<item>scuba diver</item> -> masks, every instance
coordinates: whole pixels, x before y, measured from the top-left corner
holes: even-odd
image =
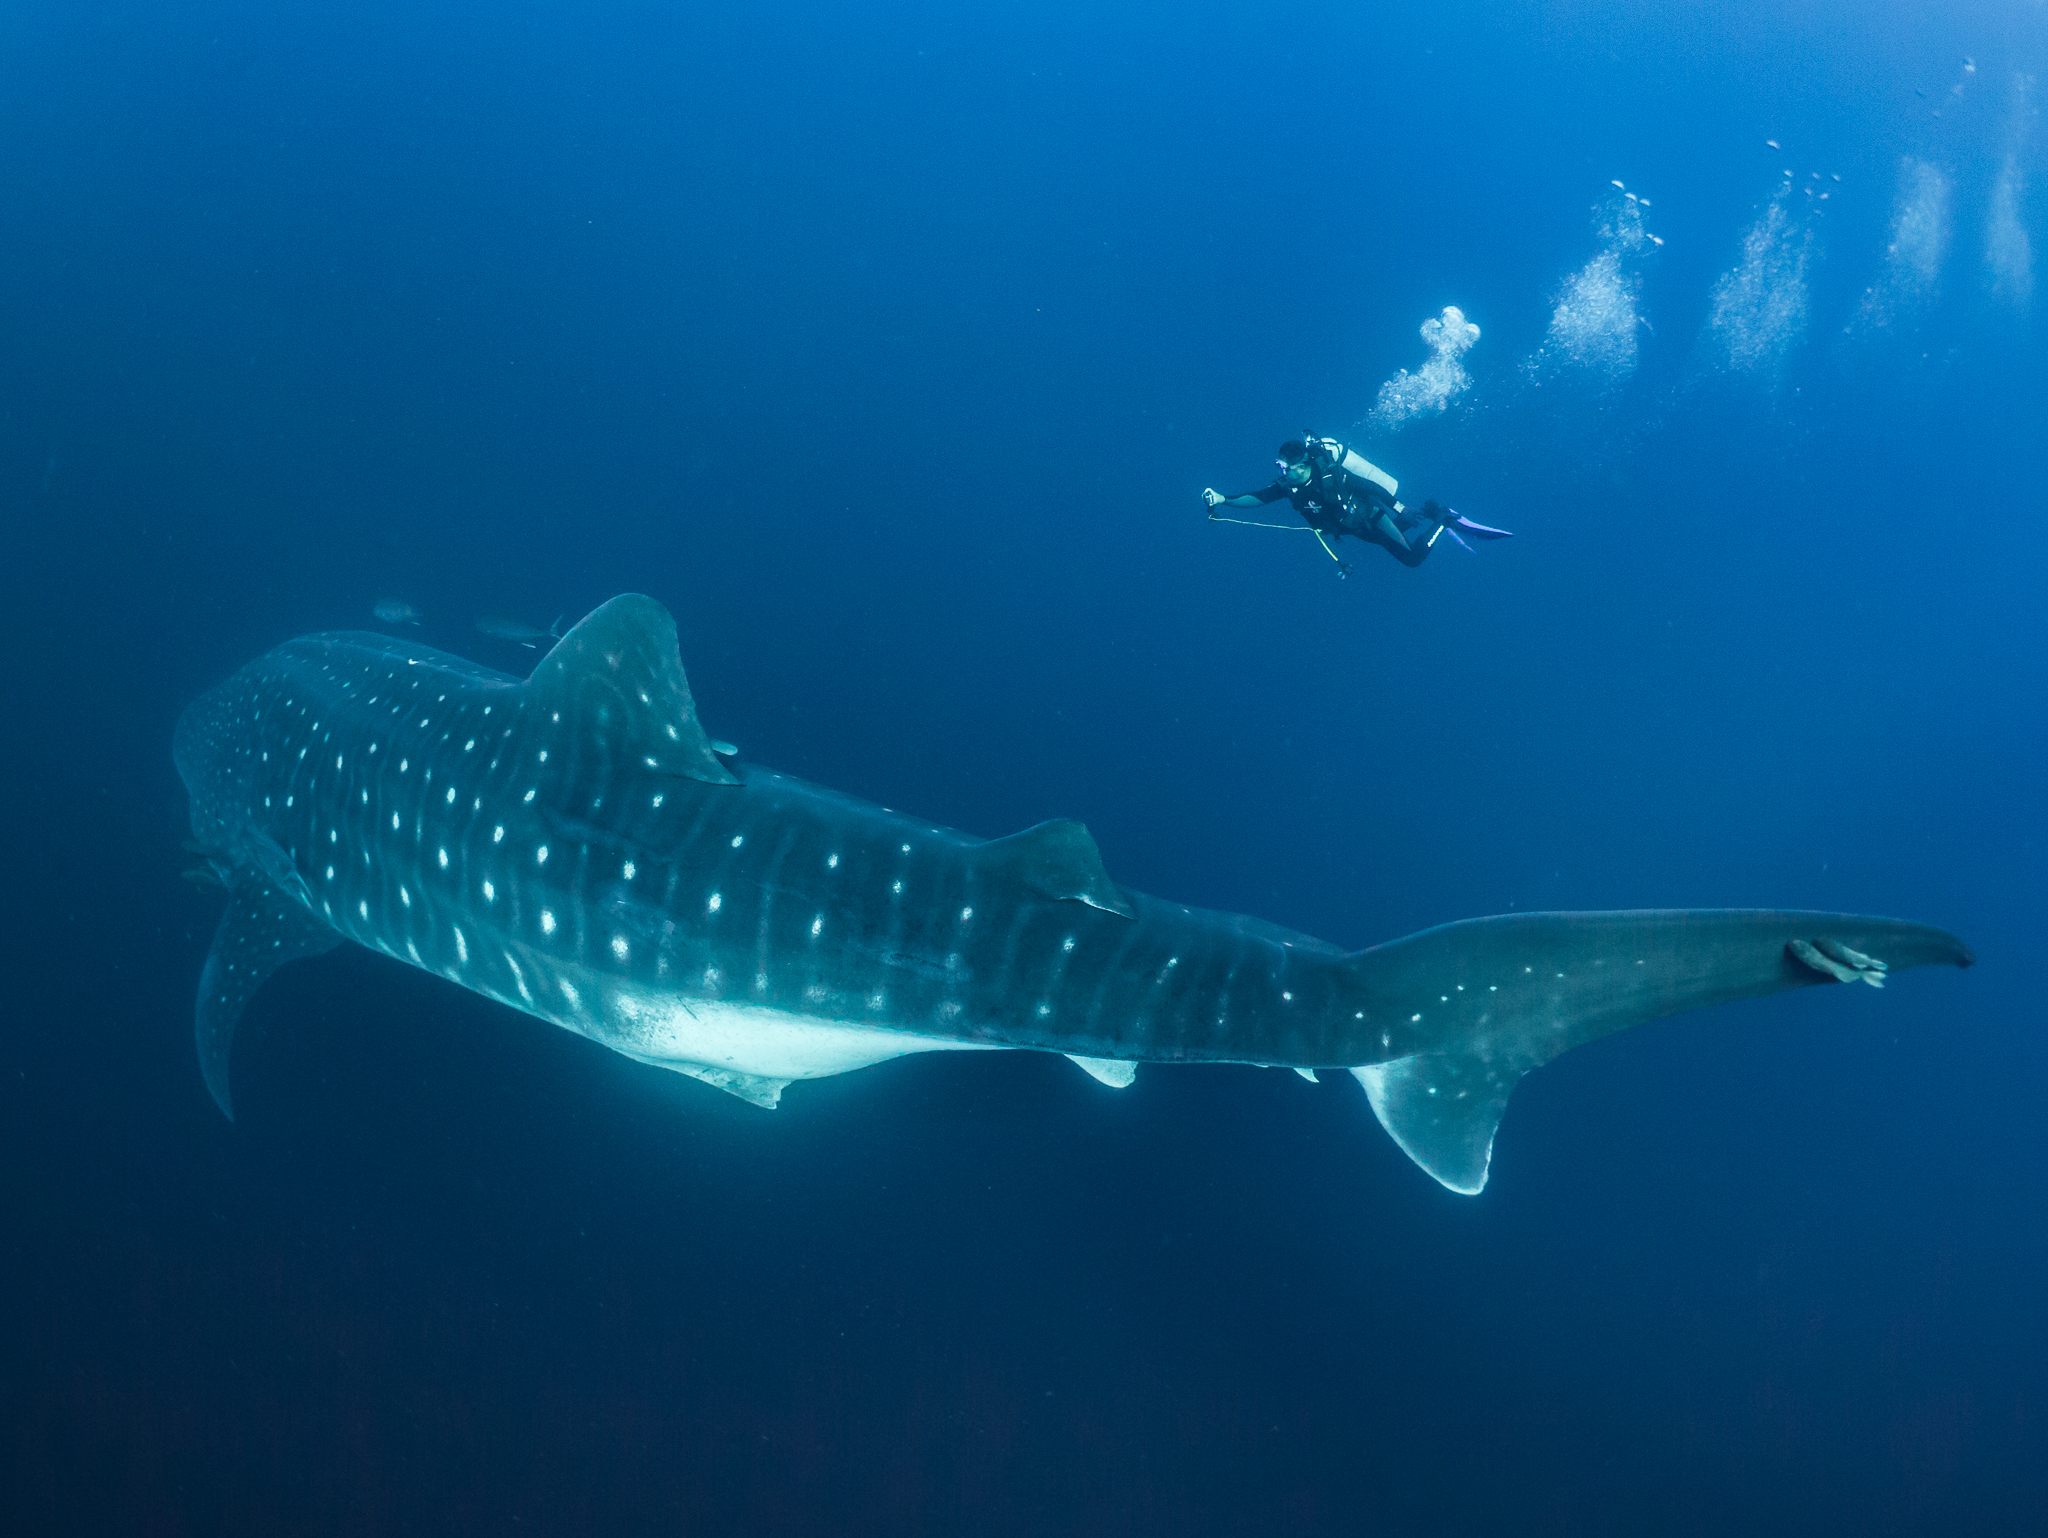
[[[1420,566],[1447,529],[1463,543],[1463,536],[1491,540],[1511,537],[1511,532],[1475,523],[1429,499],[1414,511],[1397,499],[1398,481],[1335,439],[1308,434],[1279,446],[1280,479],[1257,491],[1228,496],[1206,487],[1201,495],[1213,521],[1244,522],[1218,517],[1218,507],[1252,509],[1286,498],[1339,568],[1339,576],[1348,576],[1351,568],[1336,551],[1335,542],[1346,535],[1378,545],[1407,567]]]

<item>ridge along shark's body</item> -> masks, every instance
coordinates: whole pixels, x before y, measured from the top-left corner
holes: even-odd
[[[1226,1062],[1355,1072],[1381,1121],[1408,1154],[1451,1190],[1480,1190],[1506,1096],[1521,1074],[1576,1044],[1686,1008],[1826,981],[1880,982],[1889,966],[1971,961],[1953,935],[1896,920],[1827,914],[1730,910],[1533,914],[1461,922],[1353,953],[1249,918],[1192,909],[1119,889],[1080,823],[1051,823],[985,842],[756,767],[735,768],[702,731],[676,651],[674,621],[653,599],[627,594],[573,628],[524,682],[397,639],[351,633],[304,636],[260,658],[187,709],[174,744],[198,842],[231,895],[199,987],[196,1042],[207,1087],[230,1116],[229,1057],[236,1024],[250,995],[280,965],[351,939],[612,1047],[771,1107],[786,1083],[936,1049],[1015,1048],[1067,1053],[1105,1084],[1128,1085],[1138,1062]]]

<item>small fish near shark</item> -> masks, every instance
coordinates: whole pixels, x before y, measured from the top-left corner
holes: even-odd
[[[791,1082],[842,1073],[915,1052],[1012,1049],[1065,1054],[1104,1085],[1129,1086],[1139,1064],[1229,1063],[1351,1073],[1395,1143],[1448,1189],[1476,1194],[1486,1182],[1497,1125],[1516,1080],[1573,1046],[1679,1011],[1828,982],[1881,986],[1891,972],[1926,964],[1970,965],[1969,949],[1944,930],[1887,918],[1800,911],[1684,910],[1531,913],[1460,921],[1352,951],[1248,917],[1196,909],[1120,887],[1082,824],[1060,820],[984,841],[735,759],[700,726],[668,612],[652,598],[625,594],[571,628],[523,680],[392,636],[337,632],[291,639],[202,696],[180,718],[173,751],[208,870],[230,894],[197,990],[196,1041],[205,1086],[231,1117],[230,1060],[237,1026],[253,993],[280,966],[351,940],[647,1062],[771,1108]]]

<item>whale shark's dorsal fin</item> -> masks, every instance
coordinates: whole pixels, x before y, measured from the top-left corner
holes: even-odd
[[[230,1081],[231,1053],[236,1030],[249,999],[276,970],[291,961],[323,953],[340,944],[343,937],[260,877],[250,875],[234,884],[199,982],[195,1015],[195,1039],[203,1080],[221,1112],[232,1121],[234,1115]]]
[[[1075,900],[1126,918],[1135,916],[1130,902],[1109,876],[1098,847],[1084,825],[1068,818],[1042,822],[1015,834],[984,843],[979,850],[982,859],[1003,868],[1011,877],[1042,896],[1056,900]]]
[[[699,721],[679,655],[674,620],[662,604],[641,594],[625,594],[609,600],[569,630],[534,670],[525,687],[534,705],[556,711],[632,753],[650,772],[675,774],[712,784],[737,784],[739,778],[723,763]]]

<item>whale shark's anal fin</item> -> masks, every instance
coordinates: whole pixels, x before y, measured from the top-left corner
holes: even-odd
[[[1074,900],[1128,918],[1135,914],[1130,901],[1111,879],[1096,844],[1083,823],[1068,819],[1054,819],[982,845],[978,854],[985,866],[997,869],[1041,896],[1055,900]]]
[[[1971,965],[1973,957],[1959,939],[1939,929],[1887,919],[1824,913],[1753,910],[1655,910],[1514,915],[1453,923],[1356,954],[1349,960],[1378,1032],[1390,1022],[1421,1049],[1353,1069],[1384,1129],[1418,1165],[1452,1191],[1475,1195],[1486,1183],[1495,1134],[1512,1089],[1523,1075],[1576,1045],[1680,1011],[1816,984],[1859,981],[1880,987],[1887,973],[1925,964]]]
[[[232,1121],[234,1115],[230,1084],[231,1053],[237,1028],[249,1000],[274,972],[291,961],[324,953],[340,944],[342,937],[263,881],[253,878],[234,885],[200,978],[195,1010],[195,1041],[203,1079],[218,1108]]]
[[[739,784],[701,725],[680,659],[674,619],[658,601],[640,594],[624,594],[609,600],[572,627],[538,664],[525,686],[530,701],[578,723],[593,739],[613,743],[650,772],[673,774],[712,784]]]

